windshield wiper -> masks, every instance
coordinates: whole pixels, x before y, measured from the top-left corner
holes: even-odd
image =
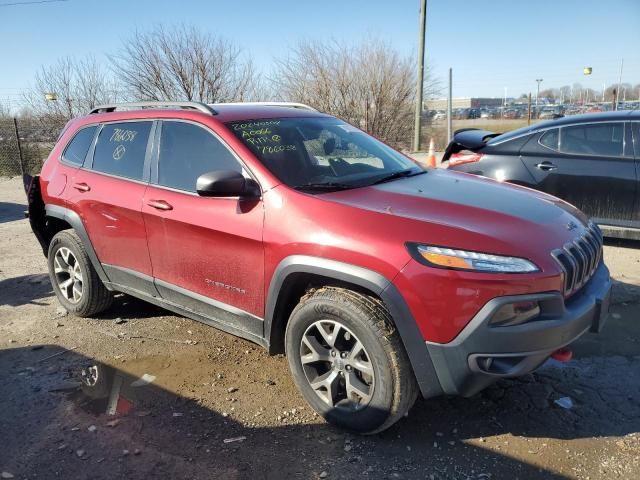
[[[394,172],[384,176],[380,177],[368,185],[374,185],[390,181],[399,178],[407,177],[422,174],[427,172],[424,170],[416,171],[415,168],[407,169]]]
[[[295,186],[294,189],[299,190],[322,191],[333,191],[344,190],[348,189],[357,188],[357,185],[343,183],[333,182],[325,182],[323,183],[309,183]]]

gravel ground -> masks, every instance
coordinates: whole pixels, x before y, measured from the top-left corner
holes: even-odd
[[[0,437],[5,439],[0,450],[0,478],[173,478],[177,479],[244,478],[369,478],[486,479],[579,478],[583,479],[640,478],[640,243],[608,243],[604,256],[616,281],[609,322],[600,336],[586,336],[574,345],[574,360],[566,364],[550,361],[531,376],[499,383],[471,399],[445,398],[418,401],[407,417],[383,434],[367,437],[351,436],[329,426],[308,407],[293,386],[284,357],[271,357],[253,344],[123,295],[98,319],[80,319],[65,315],[52,293],[44,257],[22,214],[25,200],[19,179],[0,179]],[[102,383],[94,389],[80,388],[81,370],[96,364]],[[564,397],[570,398],[570,409],[558,405]],[[105,413],[115,407],[116,416]]]

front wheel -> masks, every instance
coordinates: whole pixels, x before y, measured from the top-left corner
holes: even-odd
[[[400,419],[413,404],[417,396],[417,385],[404,348],[387,310],[380,300],[354,291],[335,287],[326,287],[308,292],[292,312],[288,325],[285,338],[288,361],[295,382],[308,403],[329,422],[347,430],[359,433],[372,434],[386,429]]]

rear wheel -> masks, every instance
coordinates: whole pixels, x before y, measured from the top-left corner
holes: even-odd
[[[378,299],[346,289],[334,287],[325,287],[311,292],[303,297],[291,315],[285,338],[288,361],[296,384],[309,404],[328,421],[342,428],[359,433],[374,433],[384,430],[400,419],[414,403],[417,395],[417,386],[406,355],[398,334],[393,327],[388,311]]]
[[[72,230],[64,230],[54,236],[49,246],[48,259],[49,275],[55,293],[63,307],[69,312],[80,317],[88,317],[96,314],[106,309],[111,305],[113,298],[111,293],[105,287],[95,271],[79,238]]]

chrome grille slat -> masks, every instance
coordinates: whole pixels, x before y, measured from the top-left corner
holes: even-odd
[[[578,237],[562,246],[562,248],[552,251],[551,254],[562,269],[565,278],[564,291],[565,296],[569,296],[574,293],[587,283],[595,272],[602,258],[603,240],[602,233],[595,223],[589,222],[586,230]]]
[[[585,257],[585,274],[584,276],[586,282],[591,275],[592,271],[594,254],[588,245],[588,242],[583,238],[576,239],[575,243],[583,253]]]

